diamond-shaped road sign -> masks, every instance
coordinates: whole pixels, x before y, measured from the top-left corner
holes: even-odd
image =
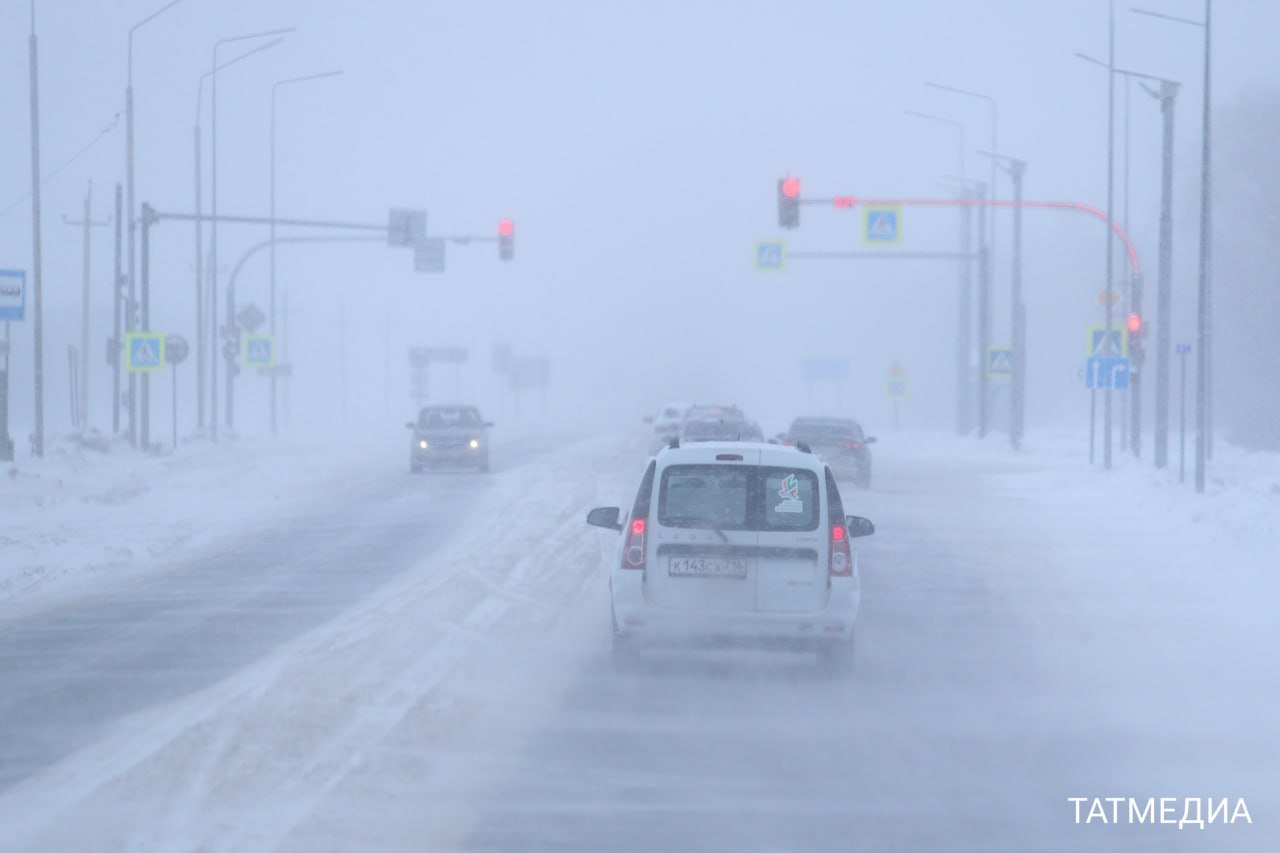
[[[758,240],[755,247],[755,268],[760,271],[782,271],[785,267],[785,245],[782,241],[772,240]]]
[[[247,303],[236,313],[236,319],[239,325],[251,333],[256,332],[268,318],[253,303]]]

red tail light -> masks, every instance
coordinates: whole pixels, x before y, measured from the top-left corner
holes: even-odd
[[[858,449],[862,447],[862,443],[858,441],[852,441],[845,444],[846,449]]]
[[[834,524],[831,529],[831,552],[829,568],[829,575],[835,577],[850,577],[852,573],[852,555],[847,532],[843,524]]]
[[[622,568],[645,570],[645,534],[647,523],[646,518],[634,518],[630,523],[626,545],[623,553]]]

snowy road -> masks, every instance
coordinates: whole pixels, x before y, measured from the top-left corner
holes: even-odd
[[[1099,505],[1099,475],[1052,459],[881,445],[875,489],[854,494],[851,510],[875,519],[879,533],[860,547],[865,591],[856,676],[847,682],[825,680],[802,658],[655,656],[638,673],[616,674],[607,666],[607,589],[598,564],[611,536],[582,524],[587,507],[624,499],[640,464],[632,443],[601,439],[539,455],[485,480],[452,477],[444,494],[398,473],[370,489],[365,509],[317,514],[223,562],[223,573],[174,574],[122,598],[67,609],[59,619],[3,636],[5,679],[20,689],[0,699],[6,754],[22,743],[0,810],[15,850],[824,850],[1274,850],[1278,840],[1277,637],[1272,547],[1135,506]],[[1162,825],[1075,825],[1070,797],[1246,797],[1254,823],[1184,830]],[[427,507],[433,523],[424,530],[412,522]]]

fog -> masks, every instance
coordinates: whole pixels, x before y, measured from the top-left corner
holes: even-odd
[[[266,215],[270,86],[277,79],[340,68],[343,75],[279,90],[277,206],[280,216],[383,223],[390,207],[426,208],[430,233],[492,235],[501,216],[517,222],[516,261],[498,264],[491,244],[450,245],[444,275],[414,274],[410,254],[373,245],[282,246],[277,258],[280,292],[289,291],[293,412],[298,421],[339,421],[342,370],[348,386],[348,421],[400,419],[409,405],[406,350],[411,344],[469,346],[464,396],[496,405],[488,354],[495,342],[554,362],[549,409],[600,422],[631,420],[665,399],[734,400],[759,411],[809,405],[797,379],[805,356],[840,356],[856,365],[847,387],[816,390],[822,406],[883,420],[883,375],[899,359],[911,377],[910,422],[946,426],[954,413],[955,263],[937,261],[794,261],[780,277],[752,270],[752,242],[776,235],[774,180],[799,175],[811,196],[914,197],[951,194],[943,180],[957,171],[954,129],[903,115],[908,108],[964,121],[970,178],[989,176],[987,104],[923,86],[929,80],[991,94],[999,103],[999,148],[1028,162],[1026,197],[1105,205],[1106,73],[1073,57],[1077,50],[1106,59],[1106,4],[978,3],[962,13],[950,4],[615,4],[587,9],[575,4],[325,4],[189,2],[140,29],[135,36],[137,199],[166,212],[193,210],[192,145],[196,84],[219,37],[296,25],[284,43],[225,71],[219,79],[219,208],[222,213]],[[1030,211],[1025,218],[1030,423],[1079,423],[1085,408],[1077,377],[1084,326],[1100,322],[1105,229],[1082,215]],[[42,158],[46,175],[62,165],[122,112],[128,25],[149,13],[144,3],[40,5]],[[47,405],[51,429],[68,424],[66,346],[79,343],[80,234],[61,217],[79,220],[87,181],[94,181],[94,218],[106,219],[124,158],[124,120],[113,131],[46,183],[44,194]],[[1197,225],[1199,46],[1195,29],[1118,12],[1117,64],[1184,82],[1178,105],[1175,338],[1191,337]],[[0,251],[8,267],[30,267],[29,203],[10,207],[29,189],[24,7],[11,3],[4,12],[5,50],[4,217]],[[1136,86],[1131,91],[1129,202],[1123,202],[1123,147],[1118,143],[1116,213],[1134,235],[1153,295],[1158,211],[1159,106]],[[1220,9],[1214,97],[1223,107],[1280,80],[1264,58],[1276,12],[1266,4],[1237,3]],[[167,221],[154,232],[152,326],[194,338],[193,228]],[[95,228],[90,420],[103,427],[112,231]],[[858,249],[858,213],[806,206],[791,249]],[[909,249],[946,252],[955,248],[956,213],[908,208],[904,223]],[[31,323],[14,325],[14,433],[25,436],[31,423]],[[995,236],[994,343],[1007,343],[1011,216],[1002,211]],[[263,381],[246,373],[237,384],[242,432],[265,428]],[[260,254],[241,275],[238,299],[266,307],[266,257]],[[222,226],[219,264],[231,266],[264,228]],[[209,92],[205,92],[205,206],[209,205]],[[1123,142],[1124,85],[1117,84],[1119,139]],[[1165,3],[1171,13],[1191,15],[1195,3]],[[159,387],[155,405],[167,412],[168,388]],[[186,424],[193,426],[192,393],[185,394]]]
[[[275,313],[277,361],[290,365],[273,436],[269,380],[242,364],[227,425],[222,341],[213,342],[221,436],[198,423],[195,225],[165,218],[150,229],[151,329],[187,338],[193,355],[151,380],[150,449],[85,440],[72,420],[70,348],[81,343],[82,212],[105,224],[125,171],[128,32],[163,0],[12,0],[0,13],[0,269],[27,270],[26,319],[10,324],[9,427],[17,448],[0,499],[0,783],[0,850],[612,849],[1272,850],[1277,839],[1275,554],[1280,550],[1276,131],[1280,105],[1280,4],[1222,0],[1213,8],[1213,430],[1206,495],[1179,480],[1176,356],[1170,467],[1152,468],[1161,133],[1160,104],[1135,81],[1116,77],[1113,220],[1130,235],[1145,282],[1142,453],[1124,451],[1125,395],[1117,394],[1115,465],[1090,456],[1090,394],[1083,386],[1087,329],[1106,323],[1107,225],[1082,210],[1028,208],[1021,213],[1027,334],[1026,444],[1009,449],[1009,385],[993,382],[991,436],[957,435],[957,333],[961,273],[957,251],[959,208],[905,204],[899,247],[867,248],[862,214],[818,199],[955,199],[961,181],[990,181],[989,149],[1026,162],[1025,199],[1108,208],[1108,71],[1108,31],[1107,0],[494,2],[183,0],[133,33],[136,199],[167,215],[195,212],[195,127],[199,127],[203,213],[213,198],[211,87],[197,88],[219,39],[291,27],[278,43],[217,74],[217,207],[221,216],[268,216],[272,93],[277,80],[341,71],[275,90],[276,216],[384,227],[392,210],[426,210],[428,237],[447,237],[444,273],[415,273],[413,250],[373,240],[279,244],[272,307],[265,224],[218,225],[218,319],[237,264],[236,303]],[[670,654],[617,673],[608,657],[620,534],[581,523],[592,507],[631,509],[648,454],[663,443],[647,423],[666,401],[737,404],[772,438],[801,414],[855,417],[876,438],[871,485],[839,474],[847,512],[865,514],[880,530],[851,553],[862,571],[857,668],[836,682],[782,656]],[[1180,82],[1175,123],[1171,342],[1197,346],[1203,30],[1133,13],[1115,3],[1115,67]],[[405,472],[406,424],[422,403],[474,403],[495,426],[481,472]],[[1196,834],[1165,826],[1085,827],[1067,797],[1247,797],[1253,820]],[[113,225],[92,227],[88,432],[110,435]],[[45,428],[51,453],[36,455],[29,48],[33,12],[39,51]],[[992,216],[992,346],[1010,346],[1014,211]],[[494,361],[497,348],[549,363],[547,388],[514,390]],[[409,354],[412,347],[465,347],[467,363],[430,367],[426,395],[414,396]],[[778,179],[801,179],[800,228],[779,227]],[[1114,242],[1115,326],[1128,314],[1127,254]],[[1143,0],[1164,14],[1201,20],[1202,0]],[[756,269],[759,240],[785,241],[784,270]],[[847,363],[845,379],[806,379],[813,358]],[[500,219],[514,222],[514,259],[501,260],[495,239]],[[895,364],[906,371],[906,398],[889,400],[885,379]],[[278,226],[282,238],[358,233]],[[998,140],[988,102],[927,84],[979,92],[998,103]],[[223,63],[270,39],[225,44]],[[1010,176],[997,170],[994,197],[1011,199]],[[175,387],[178,448],[168,443]]]

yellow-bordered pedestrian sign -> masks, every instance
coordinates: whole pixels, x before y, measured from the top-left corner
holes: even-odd
[[[902,205],[863,205],[862,234],[864,246],[896,246],[902,243]]]
[[[1086,357],[1107,357],[1116,358],[1128,356],[1128,339],[1127,330],[1122,326],[1114,326],[1109,330],[1104,326],[1092,326],[1087,328],[1086,345]]]
[[[785,242],[778,240],[757,240],[755,246],[755,266],[758,271],[782,271],[785,267]]]
[[[1012,349],[1008,347],[989,347],[987,358],[987,374],[989,378],[1006,380],[1012,378],[1013,368],[1013,356]]]
[[[165,358],[164,333],[144,332],[142,333],[126,333],[125,338],[125,371],[134,373],[163,371],[166,365]]]
[[[886,377],[886,389],[887,397],[891,400],[904,399],[907,395],[907,374],[900,362],[896,361],[891,366]]]
[[[270,335],[244,335],[244,359],[247,366],[260,368],[273,366],[275,362],[274,355],[274,337]]]

